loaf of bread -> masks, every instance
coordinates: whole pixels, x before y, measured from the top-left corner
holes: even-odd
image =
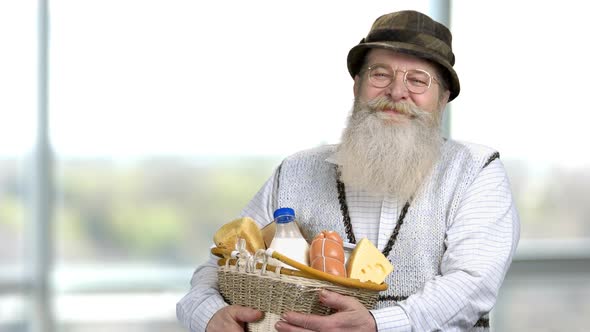
[[[310,257],[310,266],[321,271],[337,276],[346,277],[345,258],[343,246],[343,241],[339,234],[333,231],[323,231],[315,236],[311,244],[309,253]]]
[[[239,218],[223,225],[214,235],[214,242],[218,248],[234,249],[239,238],[242,238],[246,240],[246,249],[253,254],[259,249],[266,249],[261,231],[255,221],[247,216],[242,218]]]

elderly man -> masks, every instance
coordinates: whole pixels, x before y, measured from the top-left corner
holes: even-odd
[[[263,226],[272,221],[273,208],[285,206],[294,208],[306,240],[325,229],[336,231],[349,243],[365,237],[375,244],[394,265],[396,270],[387,277],[388,289],[380,295],[376,308],[368,310],[355,299],[324,290],[320,292],[320,302],[337,310],[333,315],[320,316],[291,312],[284,313],[275,328],[281,331],[489,331],[488,315],[493,307],[517,245],[519,236],[519,222],[506,173],[497,152],[487,147],[443,138],[439,129],[446,104],[458,96],[460,89],[459,80],[455,71],[450,30],[420,12],[402,11],[381,16],[375,22],[366,38],[349,51],[347,68],[354,79],[354,106],[340,144],[320,147],[298,153],[286,158],[241,214],[253,218]],[[177,306],[179,319],[190,329],[213,331],[241,331],[246,323],[261,319],[262,313],[256,310],[225,303],[216,288],[216,263],[212,261],[198,268],[193,277],[191,290]]]

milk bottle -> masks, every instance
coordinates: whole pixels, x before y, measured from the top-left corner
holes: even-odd
[[[309,267],[309,244],[302,235],[296,223],[294,210],[290,208],[280,208],[275,210],[273,216],[276,223],[276,231],[270,246],[278,252]],[[284,267],[295,268],[282,263],[280,264]]]

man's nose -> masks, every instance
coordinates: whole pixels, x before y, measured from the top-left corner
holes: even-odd
[[[409,92],[404,82],[404,77],[403,73],[396,73],[395,77],[393,78],[392,82],[388,88],[388,93],[395,102],[409,98]]]

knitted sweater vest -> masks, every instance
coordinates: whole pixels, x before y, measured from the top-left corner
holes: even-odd
[[[483,167],[498,154],[494,151],[483,146],[446,140],[442,147],[441,156],[410,206],[395,243],[388,257],[394,266],[394,272],[387,277],[388,289],[380,295],[377,308],[391,306],[415,293],[423,287],[425,282],[440,274],[440,264],[445,249],[444,242],[446,230],[452,223],[462,198],[466,190]],[[290,207],[295,210],[297,221],[301,227],[304,237],[310,242],[316,234],[324,230],[337,231],[343,239],[347,239],[343,217],[338,199],[336,165],[325,160],[335,152],[336,146],[328,145],[300,152],[286,158],[281,164],[275,190],[276,196],[275,207]],[[485,315],[477,324],[473,331],[487,331],[490,322]]]

